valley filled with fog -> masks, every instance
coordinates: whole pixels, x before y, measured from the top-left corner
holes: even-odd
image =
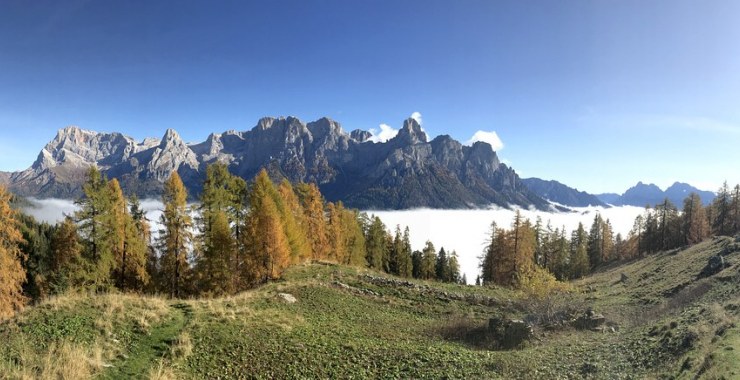
[[[469,282],[473,282],[478,273],[478,257],[482,254],[489,232],[491,223],[495,221],[499,227],[509,227],[515,214],[514,210],[498,208],[470,210],[448,210],[424,209],[393,211],[365,211],[378,216],[392,232],[397,225],[410,227],[412,248],[420,251],[428,240],[432,241],[438,251],[443,246],[447,252],[456,251],[459,257],[462,272],[467,276]],[[564,228],[569,232],[577,228],[580,221],[588,231],[597,213],[611,222],[615,235],[620,232],[625,238],[633,225],[636,216],[645,211],[643,207],[622,206],[607,208],[595,207],[577,208],[572,212],[550,212],[527,210],[521,210],[523,216],[534,222],[539,216],[545,226],[549,221],[553,229]],[[57,199],[28,199],[33,206],[25,207],[23,211],[41,221],[56,223],[75,211],[76,207],[73,201]],[[163,208],[161,201],[152,199],[141,200],[141,207],[145,210],[155,232],[159,229],[158,222]]]

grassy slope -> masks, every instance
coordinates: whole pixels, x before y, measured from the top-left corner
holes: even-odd
[[[667,252],[606,270],[574,283],[573,293],[534,301],[508,290],[417,282],[415,287],[379,282],[377,273],[329,265],[300,266],[291,269],[284,280],[238,296],[211,300],[176,301],[115,295],[94,297],[73,296],[60,298],[30,309],[0,327],[0,339],[8,344],[0,347],[0,373],[10,378],[25,377],[74,378],[97,375],[103,378],[128,378],[134,373],[143,378],[329,378],[563,378],[693,378],[697,373],[709,378],[733,378],[739,374],[740,327],[733,327],[740,312],[739,251],[725,256],[731,267],[707,279],[695,279],[709,257],[735,242],[723,237],[680,251]],[[536,327],[536,339],[521,350],[505,351],[490,350],[491,342],[485,339],[486,320],[493,315],[544,319],[566,309],[584,310],[590,306],[604,314],[617,331],[607,333]],[[292,304],[281,301],[277,293],[292,293],[298,300]],[[629,280],[620,282],[622,272]]]

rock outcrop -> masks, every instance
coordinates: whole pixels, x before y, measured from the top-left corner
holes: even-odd
[[[571,324],[577,329],[584,329],[593,330],[597,329],[603,325],[606,321],[605,317],[601,314],[597,313],[590,309],[583,314],[574,319]]]
[[[489,319],[488,331],[501,349],[508,349],[519,348],[526,342],[533,338],[534,334],[532,327],[528,324],[521,320],[505,319],[496,317]]]
[[[729,266],[727,262],[725,261],[724,257],[720,255],[716,255],[709,258],[708,262],[699,274],[698,278],[702,278],[711,276],[720,272]]]

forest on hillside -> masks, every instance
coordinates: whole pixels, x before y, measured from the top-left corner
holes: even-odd
[[[116,178],[109,180],[94,167],[90,168],[84,188],[84,196],[77,200],[79,210],[56,225],[39,222],[11,208],[11,194],[0,189],[5,234],[0,236],[4,250],[0,252],[0,258],[11,264],[0,266],[1,275],[0,297],[4,297],[0,314],[8,316],[28,302],[37,302],[50,296],[73,290],[100,292],[118,291],[168,295],[172,297],[207,297],[233,294],[279,278],[287,266],[313,261],[324,261],[369,268],[401,276],[449,282],[462,282],[456,253],[437,252],[431,242],[422,251],[412,252],[408,230],[397,225],[393,234],[378,217],[345,208],[341,203],[326,202],[316,184],[298,183],[295,187],[285,179],[276,186],[263,169],[251,183],[231,174],[224,164],[213,164],[208,169],[199,203],[191,207],[187,205],[188,193],[176,172],[164,185],[163,212],[158,224],[162,227],[154,234],[137,197],[125,197]]]
[[[109,180],[94,167],[89,168],[83,196],[76,201],[80,209],[56,225],[39,223],[11,207],[12,195],[0,189],[0,301],[0,315],[9,316],[29,302],[37,302],[50,296],[78,290],[97,292],[117,291],[167,295],[174,298],[231,295],[279,278],[288,266],[314,261],[325,261],[381,271],[402,277],[460,283],[469,282],[460,272],[457,254],[436,248],[429,240],[421,251],[412,249],[409,229],[398,226],[392,232],[379,218],[326,201],[315,184],[282,182],[276,185],[263,169],[250,183],[230,173],[225,165],[216,163],[208,167],[199,204],[187,206],[188,193],[176,172],[165,184],[162,200],[164,209],[155,235],[137,197],[125,197],[116,178]],[[522,289],[536,295],[563,288],[563,281],[582,277],[607,264],[697,243],[712,235],[731,235],[740,231],[740,185],[730,191],[725,183],[712,204],[705,208],[697,194],[689,194],[680,210],[669,201],[645,209],[644,214],[636,218],[632,231],[625,237],[613,233],[609,220],[596,215],[589,230],[581,224],[571,233],[538,220],[533,223],[517,213],[509,229],[492,224],[484,253],[480,258],[481,273],[475,281],[476,285],[491,285]]]

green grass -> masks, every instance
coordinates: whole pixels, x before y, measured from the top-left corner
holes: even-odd
[[[192,308],[184,303],[178,303],[170,306],[170,311],[164,321],[150,329],[146,334],[140,334],[130,343],[128,352],[119,356],[106,371],[101,374],[100,379],[128,379],[145,378],[157,360],[166,356],[170,352],[171,347],[185,327],[187,322],[192,318]]]
[[[359,269],[328,265],[297,266],[290,269],[283,280],[232,297],[174,302],[133,296],[75,296],[32,308],[0,326],[0,338],[10,344],[0,347],[0,372],[9,378],[42,377],[58,364],[47,360],[52,355],[82,356],[89,364],[77,378],[96,376],[103,378],[371,378],[550,379],[733,378],[739,375],[740,327],[737,322],[740,312],[740,251],[725,256],[731,267],[710,278],[696,279],[709,257],[733,243],[729,238],[718,238],[684,250],[667,252],[612,267],[573,283],[572,292],[536,299],[503,288],[487,288],[416,281],[412,287],[374,280],[385,275]],[[549,329],[537,324],[534,339],[518,350],[497,350],[485,331],[489,317],[501,315],[514,318],[541,319],[569,310],[585,311],[589,307],[605,315],[614,332],[577,331],[569,327]],[[296,297],[297,303],[284,303],[277,295],[286,292]],[[629,280],[619,282],[622,272]]]

